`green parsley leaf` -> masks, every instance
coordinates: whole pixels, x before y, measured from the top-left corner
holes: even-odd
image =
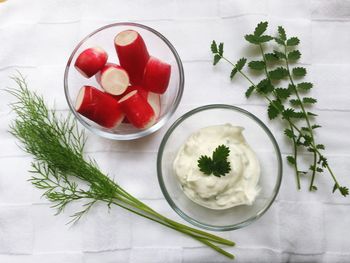
[[[294,67],[292,71],[294,76],[300,77],[304,77],[306,74],[306,69],[302,67],[296,67],[295,69]]]
[[[282,67],[279,67],[271,71],[269,71],[269,75],[271,79],[276,80],[280,80],[288,76],[288,70],[286,68]]]
[[[265,67],[265,62],[263,61],[251,61],[248,63],[248,67],[254,70],[263,70]]]
[[[299,44],[300,42],[298,38],[296,37],[292,37],[288,39],[287,42],[287,46],[294,46]]]
[[[230,164],[227,160],[228,156],[229,156],[230,150],[227,146],[223,145],[219,145],[214,151],[211,158],[205,155],[202,155],[198,160],[198,166],[200,171],[207,175],[211,175],[212,174],[217,177],[224,176],[229,172],[230,172],[231,168]]]
[[[301,55],[300,51],[298,50],[294,50],[288,53],[288,59],[291,60],[296,60],[300,59]]]
[[[260,37],[258,36],[260,36],[266,31],[268,24],[268,22],[260,22],[256,27],[254,31],[254,36]]]

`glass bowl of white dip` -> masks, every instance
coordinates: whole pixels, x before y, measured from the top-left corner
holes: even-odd
[[[166,199],[172,208],[183,218],[190,223],[205,229],[217,231],[227,231],[241,228],[253,222],[262,216],[268,209],[275,199],[280,187],[282,176],[282,162],[280,150],[274,136],[262,121],[252,114],[238,107],[220,104],[214,104],[200,107],[190,111],[175,121],[166,133],[160,145],[157,160],[157,168],[159,184]],[[197,161],[201,155],[209,155],[220,141],[231,148],[229,158],[232,170],[224,176],[204,175],[195,177],[201,172],[196,171]],[[243,162],[237,162],[237,158],[241,158]],[[179,170],[186,174],[180,174]],[[244,153],[239,156],[243,149]]]

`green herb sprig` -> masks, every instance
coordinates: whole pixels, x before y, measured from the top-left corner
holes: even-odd
[[[223,55],[224,49],[224,44],[220,42],[219,46],[214,40],[211,45],[211,48],[214,58],[213,64],[215,65],[222,59],[233,66],[230,76],[231,80],[238,74],[244,77],[250,84],[244,95],[248,98],[254,93],[260,96],[266,100],[268,104],[267,110],[268,116],[271,120],[279,117],[287,126],[284,131],[285,136],[291,141],[293,151],[292,155],[287,156],[287,162],[294,166],[297,182],[297,188],[301,190],[300,176],[311,173],[309,188],[310,192],[317,190],[315,183],[316,174],[322,173],[325,168],[329,172],[334,183],[333,193],[338,190],[341,195],[346,196],[349,194],[349,190],[346,186],[341,186],[331,168],[324,154],[325,146],[316,142],[315,135],[315,130],[322,126],[314,123],[316,114],[310,111],[310,107],[316,103],[317,99],[305,96],[308,91],[313,88],[313,84],[309,82],[302,82],[301,80],[307,73],[306,67],[293,67],[290,65],[300,59],[302,53],[295,48],[301,41],[296,37],[287,37],[285,30],[282,26],[278,26],[278,33],[276,37],[265,34],[268,26],[268,22],[260,22],[256,27],[253,33],[245,36],[245,40],[257,47],[260,51],[261,55],[261,59],[248,62],[246,58],[241,58],[234,64]],[[308,169],[308,171],[300,170],[298,163],[300,157],[297,153],[303,148],[311,153],[313,157]],[[246,65],[252,70],[256,72],[264,75],[263,79],[257,84],[253,82],[243,70]],[[266,51],[266,43],[273,40],[277,43],[277,47],[271,52]],[[281,87],[280,80],[288,81],[288,87]]]
[[[75,119],[70,117],[64,118],[57,116],[54,110],[48,110],[43,98],[28,89],[24,77],[13,77],[19,88],[6,90],[18,100],[10,105],[17,116],[10,127],[10,131],[22,144],[22,149],[34,157],[31,173],[33,174],[30,180],[34,186],[44,191],[43,196],[53,203],[53,207],[57,208],[57,214],[61,213],[68,204],[78,200],[85,201],[82,210],[73,214],[71,222],[76,222],[91,209],[96,202],[104,202],[109,206],[116,205],[140,216],[148,219],[187,235],[210,247],[223,255],[233,259],[233,255],[219,247],[217,244],[230,246],[234,246],[234,242],[206,232],[182,224],[163,216],[130,194],[100,170],[95,160],[89,158],[85,159],[83,151],[86,139],[84,132],[79,130]]]
[[[212,157],[209,157],[205,155],[202,155],[198,160],[198,166],[201,172],[202,172],[207,175],[211,175],[212,174],[217,177],[225,176],[225,175],[231,171],[231,168],[230,163],[227,159],[229,155],[230,151],[230,150],[227,146],[223,145],[219,145],[213,152]]]

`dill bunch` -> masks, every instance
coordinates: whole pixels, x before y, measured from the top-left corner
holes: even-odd
[[[10,133],[16,137],[21,143],[23,150],[33,156],[31,173],[33,174],[30,180],[34,186],[44,191],[43,196],[53,203],[53,207],[57,209],[57,214],[61,213],[68,204],[80,200],[84,202],[82,209],[73,214],[70,223],[76,223],[97,202],[104,202],[109,206],[116,205],[138,215],[187,235],[210,247],[233,260],[234,256],[221,248],[216,244],[234,246],[234,242],[206,232],[181,224],[163,216],[127,192],[100,170],[94,159],[84,157],[84,147],[86,140],[84,132],[79,129],[75,120],[71,115],[66,118],[57,115],[55,110],[49,110],[42,97],[29,90],[23,76],[12,77],[18,87],[6,90],[15,97],[17,101],[10,105],[17,117],[10,126]]]

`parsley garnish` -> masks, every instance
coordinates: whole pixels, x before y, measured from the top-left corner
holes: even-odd
[[[205,155],[202,155],[198,160],[198,166],[201,172],[202,172],[207,175],[211,175],[212,174],[215,176],[219,177],[224,176],[231,171],[231,169],[230,162],[227,161],[228,155],[229,157],[230,150],[227,146],[223,145],[219,145],[214,151],[211,158]]]

